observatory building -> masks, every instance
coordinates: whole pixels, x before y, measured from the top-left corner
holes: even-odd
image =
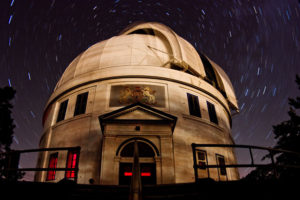
[[[236,164],[235,152],[230,148],[197,148],[195,153],[192,149],[192,144],[234,144],[231,134],[231,112],[238,112],[238,106],[233,87],[226,73],[215,63],[203,54],[197,52],[192,45],[173,31],[168,27],[159,23],[143,23],[133,25],[127,28],[118,35],[95,44],[79,55],[69,64],[56,86],[46,105],[43,120],[43,134],[40,140],[40,148],[81,147],[77,150],[61,151],[57,150],[41,152],[38,159],[37,168],[79,168],[78,174],[73,171],[66,171],[52,170],[35,173],[35,180],[43,182],[57,182],[63,179],[75,179],[80,184],[124,185],[129,184],[132,170],[134,142],[138,143],[139,155],[142,183],[147,184],[171,184],[195,182],[194,158],[200,167],[197,172],[197,178],[212,178],[216,180],[234,180],[239,179],[238,171],[233,168],[205,168],[206,163],[217,165],[230,164]]]

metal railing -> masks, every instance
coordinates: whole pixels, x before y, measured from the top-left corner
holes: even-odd
[[[59,151],[74,151],[78,152],[78,157],[79,159],[80,149],[82,149],[78,146],[79,147],[68,147],[48,148],[35,149],[21,150],[12,150],[8,152],[4,152],[0,153],[1,156],[5,155],[5,165],[3,170],[0,169],[2,172],[9,179],[10,174],[16,174],[17,172],[32,171],[36,171],[34,172],[41,171],[63,171],[68,172],[66,171],[71,171],[75,173],[74,181],[77,182],[79,167],[79,163],[77,160],[76,165],[74,168],[24,168],[19,168],[20,155],[26,153],[42,152]],[[17,177],[13,177],[14,180]]]
[[[299,168],[300,170],[300,165],[281,165],[283,164],[278,165],[275,161],[275,155],[279,153],[283,153],[292,154],[300,157],[300,153],[291,151],[266,147],[257,146],[249,145],[224,144],[223,144],[197,144],[193,143],[192,145],[194,166],[193,165],[195,176],[195,181],[197,181],[199,176],[198,171],[198,169],[208,169],[207,172],[208,177],[206,178],[210,178],[209,168],[218,168],[216,169],[224,168],[240,168],[261,167],[272,167],[273,173],[274,171],[275,178],[279,178],[278,177],[277,169],[280,167],[291,168]],[[198,150],[204,150],[200,148],[235,148],[248,149],[251,161],[249,164],[222,164],[224,165],[216,164],[212,164],[212,165],[208,163],[208,159],[206,159],[206,163],[205,166],[202,166],[198,165],[197,161],[196,152]],[[264,150],[269,152],[269,156],[271,160],[271,163],[265,164],[256,164],[253,157],[253,150]]]

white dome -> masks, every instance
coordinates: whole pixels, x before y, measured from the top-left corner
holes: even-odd
[[[120,35],[95,44],[76,57],[66,69],[54,90],[55,91],[50,100],[69,89],[78,85],[105,78],[104,69],[123,66],[131,66],[133,71],[135,67],[141,67],[150,66],[161,67],[178,70],[185,72],[202,79],[208,80],[203,62],[201,58],[195,48],[188,42],[173,31],[168,27],[159,23],[150,22],[134,25],[125,29]],[[238,106],[233,87],[225,72],[215,63],[208,59],[214,71],[218,88],[222,94],[226,97],[231,108],[238,110]]]

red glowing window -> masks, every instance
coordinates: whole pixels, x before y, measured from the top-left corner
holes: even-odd
[[[55,178],[56,170],[55,170],[57,166],[58,154],[59,153],[55,153],[50,155],[48,168],[50,168],[54,170],[49,170],[47,173],[47,179],[46,179],[47,181],[54,180],[55,180]]]
[[[77,166],[79,153],[76,149],[75,151],[73,150],[74,151],[69,151],[68,154],[66,168],[73,169],[77,168]],[[75,178],[76,176],[76,171],[71,170],[67,170],[65,176],[67,178]]]

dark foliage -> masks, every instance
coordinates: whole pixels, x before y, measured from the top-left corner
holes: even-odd
[[[300,118],[299,114],[300,104],[300,97],[296,97],[295,99],[289,98],[290,109],[288,113],[290,119],[279,124],[274,126],[273,127],[275,137],[278,141],[275,148],[284,149],[300,153]],[[300,165],[300,156],[295,155],[291,154],[283,153],[277,157],[277,164],[282,165]],[[279,168],[278,170],[280,178],[293,178],[300,177],[300,169],[290,169]],[[296,82],[300,91],[300,78],[297,74],[296,78]]]
[[[11,157],[9,157],[7,153],[11,156],[13,151],[10,148],[11,145],[13,140],[13,130],[15,127],[14,123],[13,125],[13,120],[11,116],[13,105],[9,102],[14,98],[16,91],[11,87],[3,87],[5,88],[0,88],[0,180],[3,179],[13,179],[15,180],[24,176],[20,173],[12,172],[7,172],[3,170],[8,167],[8,163],[13,163],[15,156]]]
[[[273,126],[274,139],[277,139],[277,143],[274,148],[279,149],[287,150],[300,153],[300,118],[299,114],[300,106],[300,97],[296,97],[295,99],[289,98],[290,109],[288,112],[289,120],[280,123],[280,124]],[[279,166],[276,170],[277,172],[278,178],[283,179],[295,179],[300,178],[300,168],[284,167],[281,166],[300,166],[300,156],[298,155],[287,153],[274,153],[276,160],[276,165]],[[272,179],[274,176],[274,172],[271,168],[258,168],[250,173],[246,178],[247,179],[263,180],[268,179]],[[296,82],[300,91],[300,78],[297,74],[296,78]],[[270,158],[270,153],[263,158]]]
[[[11,110],[13,107],[11,103],[9,102],[14,98],[16,91],[11,87],[3,87],[5,88],[0,88],[0,150],[1,152],[10,150],[10,145],[12,144],[13,134],[13,130],[15,127],[14,123],[13,125],[13,120],[11,116],[12,111]]]

